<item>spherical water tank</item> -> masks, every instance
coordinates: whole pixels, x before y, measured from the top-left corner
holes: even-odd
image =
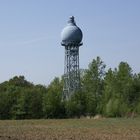
[[[64,45],[73,44],[77,45],[81,43],[83,35],[82,36],[82,31],[81,30],[76,24],[74,20],[74,19],[73,15],[72,18],[71,16],[66,27],[62,30],[61,34],[62,44]]]

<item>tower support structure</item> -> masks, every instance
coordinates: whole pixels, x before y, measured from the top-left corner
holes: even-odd
[[[68,100],[71,96],[74,93],[80,89],[80,79],[79,62],[79,47],[83,44],[77,44],[79,45],[75,44],[71,44],[73,45],[66,45],[65,48],[65,54],[64,71],[64,82],[63,91],[64,99]]]

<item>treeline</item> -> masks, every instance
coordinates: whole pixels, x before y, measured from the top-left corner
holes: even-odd
[[[74,94],[69,101],[62,101],[63,87],[63,78],[56,78],[51,82],[49,86],[38,85],[34,85],[34,84],[27,81],[24,76],[16,76],[8,81],[4,82],[0,84],[0,119],[28,119],[51,118],[68,118],[86,116],[93,116],[97,114],[101,114],[102,116],[111,117],[129,117],[133,115],[140,115],[140,74],[136,74],[132,73],[132,70],[128,63],[124,62],[121,62],[118,67],[112,70],[111,68],[106,71],[106,66],[102,60],[98,57],[92,61],[89,65],[88,69],[80,71],[81,75],[81,89]]]

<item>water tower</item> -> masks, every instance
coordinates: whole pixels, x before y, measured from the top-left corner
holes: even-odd
[[[64,79],[63,94],[63,98],[66,100],[68,100],[74,92],[80,89],[80,79],[79,62],[79,48],[82,44],[82,37],[83,37],[81,29],[77,26],[73,16],[72,15],[69,19],[67,24],[65,28],[62,30],[61,37],[62,40],[61,45],[65,47],[65,54],[64,71]]]

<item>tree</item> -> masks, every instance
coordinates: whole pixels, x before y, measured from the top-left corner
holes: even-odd
[[[132,92],[129,96],[129,100],[131,104],[131,106],[133,109],[133,111],[139,114],[140,114],[140,72],[139,74],[135,74],[133,77]]]
[[[36,86],[25,80],[24,76],[15,76],[15,77],[1,84],[0,85],[0,118],[3,119],[18,119],[37,118],[41,118],[43,114],[42,109],[42,98],[45,91],[46,90],[45,87],[37,85],[38,86]]]
[[[64,108],[62,101],[62,83],[59,78],[55,78],[48,87],[47,89],[47,93],[44,95],[43,100],[43,109],[45,117],[46,118],[59,118],[63,117],[65,113]]]
[[[89,64],[89,68],[86,71],[84,76],[83,77],[83,82],[82,80],[83,84],[82,82],[83,88],[82,86],[83,91],[86,93],[87,105],[87,109],[86,109],[87,114],[93,115],[97,113],[100,113],[101,109],[101,103],[100,101],[102,96],[103,86],[103,82],[105,71],[105,66],[104,62],[100,59],[100,57],[95,58],[97,59],[93,59],[93,61]]]
[[[116,90],[116,74],[117,74],[116,70],[114,71],[112,71],[111,67],[106,73],[104,81],[104,89],[102,99],[102,108],[103,114],[109,116],[113,116],[112,108],[113,100],[112,98],[119,98],[117,97],[116,96],[116,92],[115,94]]]
[[[86,114],[85,115],[86,105],[86,98],[85,93],[80,90],[76,92],[71,96],[70,101],[69,99],[66,103],[66,114],[68,118],[71,117],[76,117],[80,118],[80,116],[85,116]]]
[[[132,70],[129,65],[125,62],[121,62],[118,67],[118,69],[115,69],[113,72],[110,68],[106,74],[104,83],[104,87],[103,104],[105,105],[103,111],[104,109],[104,113],[108,116],[114,117],[115,116],[124,116],[129,112],[131,111],[130,104],[130,98],[129,98],[132,93],[132,79],[133,75],[132,74]]]
[[[81,76],[81,89],[73,94],[70,100],[66,101],[62,101],[63,85],[63,79],[56,78],[52,81],[48,87],[40,85],[35,85],[32,83],[27,81],[24,76],[16,76],[11,79],[0,84],[0,119],[30,119],[35,118],[33,119],[44,118],[54,118],[77,117],[89,115],[91,116],[99,113],[104,115],[108,117],[122,117],[134,114],[140,114],[140,74],[133,74],[130,66],[125,62],[121,62],[118,67],[113,70],[109,69],[106,73],[105,70],[105,65],[103,61],[98,57],[92,61],[89,65],[88,69],[84,70],[80,70]]]
[[[0,93],[0,119],[10,119],[10,114],[11,104],[11,100],[8,93]]]

